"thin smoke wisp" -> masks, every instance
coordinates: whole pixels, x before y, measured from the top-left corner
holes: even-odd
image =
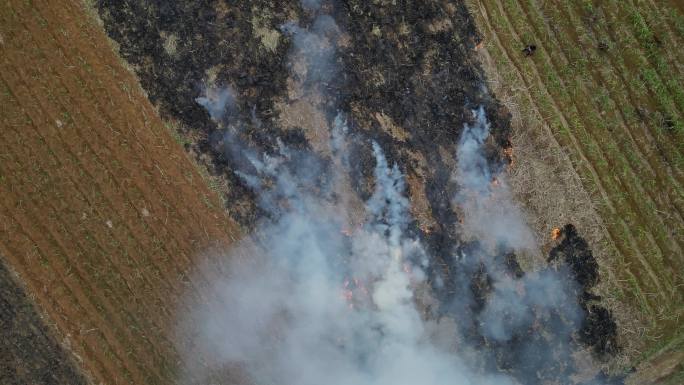
[[[485,115],[484,108],[480,107],[473,112],[475,119],[474,124],[466,124],[459,142],[457,152],[458,165],[455,174],[455,180],[461,188],[456,200],[457,204],[464,210],[464,228],[469,231],[478,239],[509,247],[515,250],[534,250],[537,246],[534,236],[524,220],[524,216],[520,209],[512,200],[510,191],[506,183],[506,179],[500,174],[493,174],[484,153],[484,143],[489,135],[490,127]]]

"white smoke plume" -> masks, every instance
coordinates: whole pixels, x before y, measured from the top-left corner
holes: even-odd
[[[224,116],[235,108],[236,96],[235,91],[229,86],[224,87],[204,87],[204,95],[196,98],[195,101],[206,109],[209,113],[212,119],[216,121],[221,121],[224,117]]]
[[[534,274],[529,274],[521,279],[500,278],[495,284],[493,292],[488,299],[486,307],[479,317],[482,335],[496,341],[509,341],[517,331],[529,329],[533,323],[546,316],[548,311],[554,311],[565,314],[569,319],[564,320],[571,324],[579,322],[580,309],[573,303],[574,299],[572,295],[573,285],[561,274],[552,270],[547,270]],[[563,337],[569,338],[573,328],[566,328],[562,331]]]
[[[234,365],[244,367],[255,384],[347,385],[366,384],[513,384],[504,377],[471,372],[457,355],[437,347],[430,339],[429,324],[422,317],[414,292],[425,280],[423,269],[429,261],[419,241],[406,235],[409,203],[404,193],[403,175],[396,166],[389,166],[379,145],[374,143],[376,191],[366,204],[366,224],[344,235],[345,220],[337,214],[341,208],[327,198],[325,188],[317,189],[318,178],[313,175],[294,175],[290,170],[303,164],[287,165],[294,157],[291,151],[283,148],[278,156],[248,155],[257,174],[243,176],[267,197],[264,202],[278,219],[264,224],[252,239],[237,247],[230,259],[247,258],[250,262],[232,263],[230,277],[213,282],[209,302],[196,307],[187,324],[197,336],[194,354],[212,357],[215,366]],[[268,188],[255,180],[270,180]]]
[[[478,269],[485,269],[491,288],[480,312],[466,316],[474,320],[480,335],[493,346],[500,346],[516,339],[512,352],[516,359],[512,366],[526,369],[520,371],[516,379],[536,383],[540,382],[539,373],[568,360],[574,348],[572,336],[582,322],[582,313],[577,301],[579,287],[571,278],[571,274],[565,266],[556,266],[518,276],[503,260],[509,251],[539,253],[539,247],[531,230],[526,224],[524,214],[513,200],[503,172],[495,172],[498,168],[487,160],[485,148],[491,130],[484,109],[481,105],[473,112],[474,124],[465,124],[456,152],[457,164],[453,177],[460,188],[454,202],[460,209],[463,215],[462,231],[466,237],[474,237],[479,247],[470,250],[472,255],[459,255],[457,265],[470,276]],[[469,301],[455,300],[458,306],[465,307]],[[485,357],[492,353],[485,349],[478,354]],[[557,379],[565,377],[559,372],[551,377]],[[535,336],[547,335],[545,338],[529,338]],[[457,287],[464,287],[462,282]]]
[[[474,124],[466,124],[458,145],[457,154],[458,165],[455,174],[455,180],[460,187],[460,191],[456,199],[457,205],[462,208],[464,216],[464,228],[472,233],[476,238],[490,243],[490,248],[502,246],[521,251],[528,251],[535,250],[537,246],[534,235],[525,222],[523,213],[520,209],[512,200],[510,190],[502,173],[495,174],[491,173],[491,166],[485,157],[484,148],[490,129],[483,106],[472,112],[476,120]]]
[[[281,145],[277,155],[267,155],[242,147],[242,156],[252,166],[239,174],[259,194],[261,206],[271,215],[255,232],[224,256],[229,266],[227,274],[211,282],[203,302],[194,304],[192,313],[183,315],[182,327],[196,337],[192,346],[180,346],[186,362],[192,362],[191,357],[205,357],[204,365],[187,368],[186,383],[210,383],[206,378],[215,373],[244,371],[249,382],[255,384],[408,385],[477,384],[504,385],[521,383],[519,377],[512,378],[481,363],[492,359],[487,346],[471,345],[460,327],[444,316],[427,310],[419,293],[430,292],[425,276],[431,260],[418,239],[408,235],[407,229],[411,221],[402,173],[396,165],[389,165],[380,146],[373,141],[375,189],[365,206],[365,217],[362,226],[350,229],[345,203],[335,198],[340,186],[334,175],[345,172],[345,161],[329,162],[336,171],[328,173],[317,157]],[[563,270],[550,269],[516,278],[496,267],[496,258],[480,249],[478,257],[460,258],[463,269],[471,272],[475,264],[483,261],[494,281],[483,310],[467,323],[476,324],[480,335],[493,344],[504,343],[531,331],[542,333],[542,324],[560,315],[564,322],[553,321],[554,338],[561,338],[560,344],[567,343],[579,319],[579,311],[573,297],[574,287]],[[558,358],[555,351],[530,339],[517,342],[521,361],[543,352],[544,359],[532,366],[543,368]],[[342,153],[349,145],[345,120],[340,114],[334,121],[330,147]],[[489,193],[489,189],[475,172],[477,168],[461,166],[463,185]],[[472,150],[473,131],[465,129],[459,152],[465,146]],[[436,331],[450,326],[446,339]],[[475,148],[468,159],[480,159]],[[570,354],[569,347],[560,351]]]
[[[317,16],[310,28],[306,29],[292,22],[284,24],[281,28],[284,33],[291,36],[292,40],[291,64],[294,73],[301,81],[316,85],[324,84],[330,81],[337,73],[335,42],[340,33],[339,28],[332,17],[326,14],[322,14]]]
[[[362,220],[355,222],[345,196],[351,194],[348,161],[350,143],[347,124],[342,113],[334,120],[330,134],[331,160],[280,144],[276,153],[269,155],[249,148],[233,133],[224,137],[231,156],[238,160],[236,172],[258,197],[259,206],[268,214],[253,232],[218,260],[228,266],[224,271],[209,263],[201,277],[213,277],[198,296],[204,300],[191,302],[192,312],[180,315],[181,335],[192,335],[194,340],[177,342],[185,367],[183,383],[215,383],[296,385],[511,385],[527,383],[558,359],[558,352],[532,336],[542,336],[543,323],[550,323],[561,345],[567,344],[580,313],[574,300],[574,287],[563,270],[549,269],[517,278],[501,267],[497,250],[529,250],[537,247],[520,209],[512,202],[504,177],[493,174],[483,150],[490,130],[482,107],[475,111],[476,124],[465,126],[456,152],[458,164],[453,176],[461,189],[454,202],[464,213],[463,231],[486,247],[474,249],[471,255],[455,255],[457,272],[452,276],[456,308],[453,313],[441,314],[428,306],[434,299],[428,277],[433,259],[411,232],[410,202],[406,195],[404,177],[398,166],[389,164],[380,145],[371,143],[375,161],[374,192],[363,207]],[[337,71],[327,35],[340,33],[333,19],[322,14],[309,32],[291,23],[283,28],[293,36],[293,57],[305,59],[305,81],[324,82]],[[473,274],[482,264],[490,278],[491,289],[479,312],[468,310],[474,305],[469,290]],[[520,351],[512,365],[525,368],[523,379],[496,368],[496,351],[515,338]],[[198,100],[215,118],[223,118],[223,107],[231,97]],[[319,1],[303,1],[304,8],[318,10]],[[483,339],[475,341],[468,334],[477,334]],[[570,348],[562,347],[562,354],[570,354]],[[539,356],[543,358],[530,363],[530,358]]]

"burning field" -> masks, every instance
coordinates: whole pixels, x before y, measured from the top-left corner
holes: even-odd
[[[66,255],[59,265],[46,251],[41,258],[47,266],[58,266],[66,288],[78,294],[53,301],[45,288],[37,301],[65,341],[75,335],[74,359],[58,375],[68,377],[75,366],[85,370],[84,381],[111,383],[370,385],[406,384],[541,385],[552,384],[603,385],[624,383],[632,368],[615,360],[622,348],[620,326],[595,288],[601,281],[599,265],[578,226],[563,223],[542,234],[530,225],[529,213],[516,200],[509,170],[516,167],[509,114],[490,91],[475,54],[480,38],[465,4],[443,0],[409,2],[308,0],[231,2],[220,0],[166,2],[98,0],[90,5],[157,111],[127,86],[108,94],[103,79],[88,77],[121,65],[110,60],[94,69],[84,64],[65,93],[78,95],[80,82],[87,85],[75,114],[81,125],[56,119],[93,151],[101,170],[74,162],[68,180],[78,180],[80,166],[90,174],[116,172],[113,182],[99,181],[90,201],[104,197],[107,206],[95,210],[104,230],[85,241],[49,229],[68,227],[58,220],[44,225]],[[88,141],[83,126],[100,118],[85,107],[116,115],[93,100],[107,101],[104,106],[126,106],[128,120],[114,121],[111,141],[103,129]],[[83,9],[41,11],[18,2],[2,15],[23,29],[21,19],[33,13],[63,16]],[[3,78],[9,101],[21,98],[13,93],[40,75]],[[7,264],[21,265],[30,292],[42,292],[25,259],[12,256]],[[50,37],[40,48],[55,44],[59,53],[75,45],[50,26]],[[163,145],[172,134],[204,173],[213,193],[176,146]],[[2,190],[14,199],[6,207],[27,226],[18,192]],[[48,154],[65,141],[62,131],[49,129]],[[67,107],[70,97],[40,99],[51,120],[53,103]],[[13,255],[27,247],[6,236],[1,251]],[[13,57],[3,65],[23,75],[17,64],[21,45],[12,40]],[[143,204],[117,213],[117,199]],[[66,153],[77,160],[81,154],[77,140]],[[123,168],[103,162],[106,153],[123,162]],[[101,351],[92,348],[89,332],[100,339]],[[111,234],[122,245],[121,250],[106,243]],[[159,130],[158,113],[172,130]],[[54,349],[67,356],[71,351],[63,343]],[[77,321],[87,314],[97,314],[83,326]],[[71,280],[71,263],[75,263],[78,279]],[[86,62],[100,63],[90,50]],[[100,256],[92,264],[78,258]],[[211,194],[221,195],[221,209]],[[242,227],[238,238],[232,223]],[[43,58],[45,71],[54,68]]]
[[[602,372],[600,364],[618,351],[616,323],[591,290],[600,278],[591,251],[571,224],[555,231],[553,241],[538,238],[527,225],[524,211],[512,200],[505,170],[511,165],[508,118],[484,86],[482,74],[471,57],[476,35],[464,6],[441,2],[409,4],[402,11],[389,5],[315,2],[234,6],[219,2],[145,8],[160,18],[160,36],[143,25],[149,22],[133,4],[122,8],[98,3],[105,26],[164,113],[178,121],[187,146],[224,186],[228,212],[252,234],[224,254],[212,256],[196,273],[215,277],[199,289],[204,300],[190,303],[196,310],[181,315],[177,333],[198,337],[177,343],[184,362],[183,382],[202,383],[237,377],[250,383],[353,384],[417,383],[530,384],[561,383],[594,384],[620,382],[624,374]],[[142,42],[158,41],[161,47],[173,39],[174,50],[149,50]],[[536,269],[523,271],[517,256],[540,260]],[[207,23],[186,23],[183,14],[204,17]],[[552,245],[548,257],[543,257],[543,245]]]
[[[459,230],[464,240],[453,245],[448,274],[424,245],[425,239],[415,228],[403,175],[397,166],[389,164],[379,144],[371,140],[374,160],[372,195],[358,208],[352,204],[354,192],[347,183],[349,155],[345,150],[367,139],[352,135],[343,114],[335,117],[330,139],[331,159],[282,145],[272,154],[260,154],[243,144],[233,156],[246,166],[238,174],[255,193],[266,217],[258,222],[254,235],[238,244],[207,271],[223,270],[226,276],[211,282],[202,301],[191,314],[184,314],[181,329],[198,337],[187,346],[178,347],[187,365],[198,357],[206,357],[188,368],[184,383],[215,381],[232,368],[255,383],[342,384],[443,384],[534,384],[557,383],[602,384],[620,380],[601,373],[592,359],[616,352],[616,326],[605,309],[589,302],[596,299],[588,292],[598,279],[591,253],[570,224],[563,229],[563,241],[551,250],[548,267],[526,274],[516,262],[516,253],[537,253],[538,245],[508,193],[504,176],[491,171],[497,167],[486,160],[484,148],[490,129],[482,107],[473,111],[473,122],[464,127],[455,155],[458,162],[453,177],[460,189],[453,202],[464,214]]]

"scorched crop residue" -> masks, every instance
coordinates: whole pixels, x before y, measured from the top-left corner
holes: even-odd
[[[184,383],[239,383],[291,385],[346,385],[541,384],[548,380],[575,384],[583,380],[570,379],[573,356],[578,347],[573,336],[582,324],[582,313],[577,302],[577,287],[562,263],[524,274],[515,261],[515,253],[534,252],[539,248],[518,207],[514,204],[498,165],[489,162],[484,150],[490,129],[484,109],[473,105],[471,122],[462,127],[458,147],[452,149],[458,162],[451,175],[460,190],[451,203],[463,215],[459,230],[468,241],[453,245],[450,267],[449,282],[433,271],[441,268],[422,245],[409,205],[403,171],[386,159],[382,146],[371,138],[351,134],[345,112],[327,104],[325,113],[331,120],[324,152],[280,145],[269,153],[252,148],[240,139],[242,123],[231,114],[236,95],[227,84],[221,88],[206,88],[205,95],[197,100],[225,130],[221,141],[240,178],[255,194],[264,216],[255,230],[219,258],[224,268],[202,267],[197,274],[209,281],[207,291],[187,296],[192,311],[179,314],[179,325],[195,337],[191,343],[178,343],[185,366],[183,376]],[[319,16],[308,29],[291,22],[280,28],[293,42],[289,59],[296,85],[304,93],[318,93],[323,100],[329,96],[321,85],[337,74],[334,39],[341,33],[333,18],[325,13],[317,1],[306,0],[301,5]],[[350,184],[349,150],[370,141],[375,162],[372,195],[363,203]]]

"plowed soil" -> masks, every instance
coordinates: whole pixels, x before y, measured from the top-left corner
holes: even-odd
[[[31,1],[9,0],[0,4],[0,256],[22,279],[30,295],[58,331],[58,339],[80,359],[85,373],[96,383],[118,384],[123,383],[167,384],[172,382],[178,365],[168,333],[182,288],[193,283],[187,281],[188,268],[202,251],[237,234],[237,227],[224,215],[221,204],[178,143],[174,141],[131,74],[122,65],[102,31],[79,2]],[[27,371],[39,357],[33,354],[19,355]],[[31,349],[31,344],[19,344],[17,349]]]

